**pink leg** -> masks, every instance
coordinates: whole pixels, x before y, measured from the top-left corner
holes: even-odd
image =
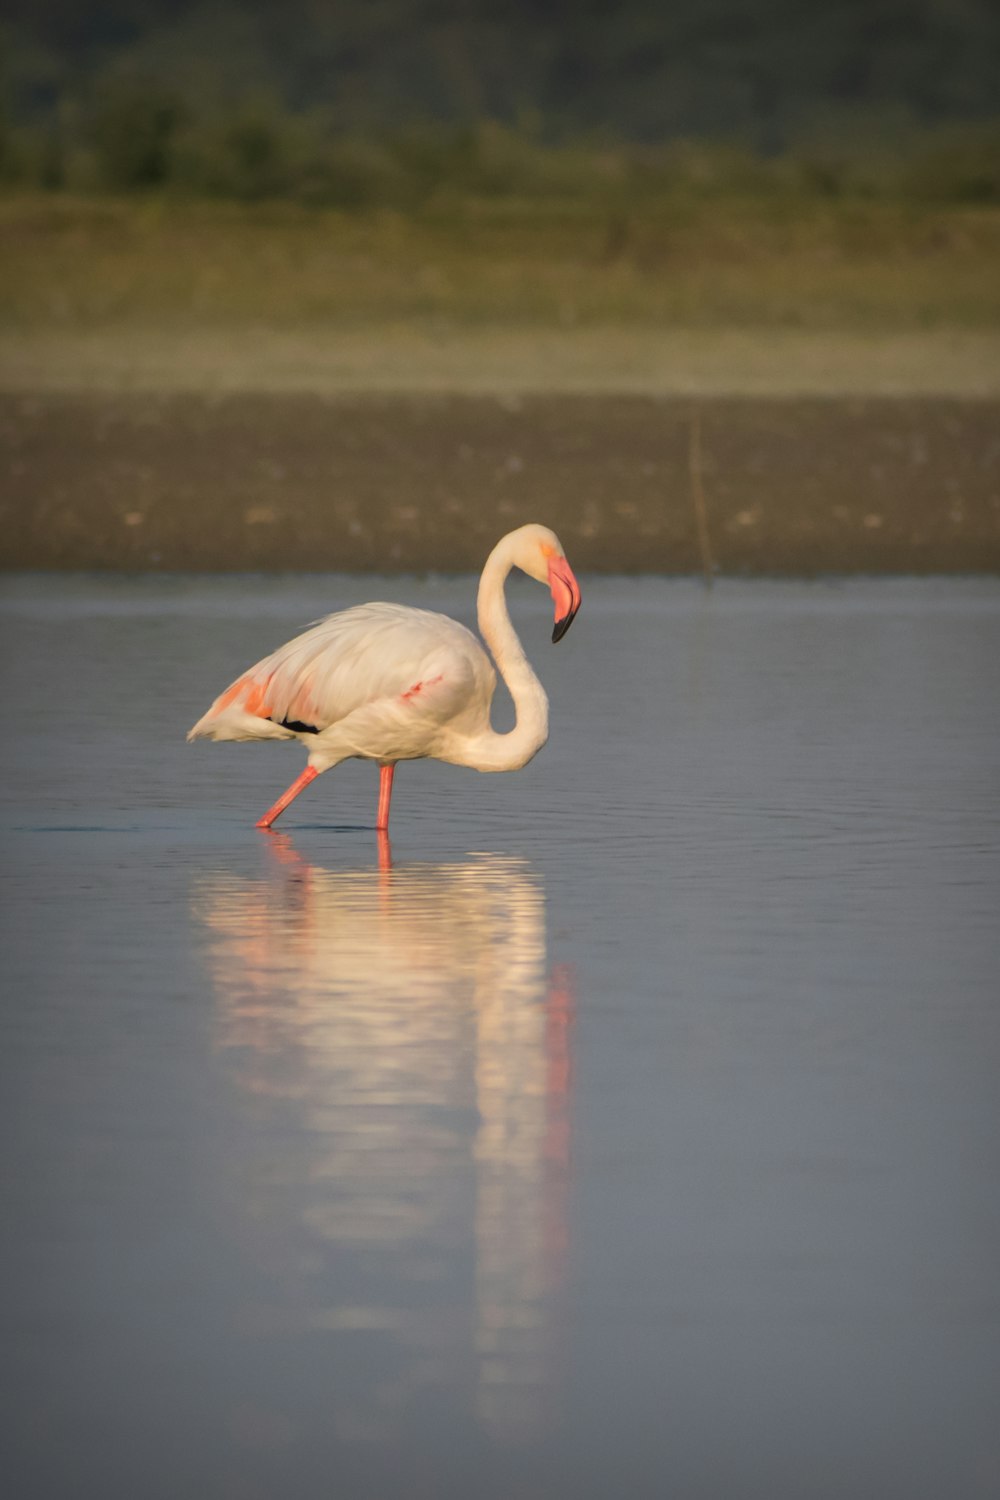
[[[389,815],[395,764],[380,766],[380,787],[376,826],[376,830],[388,830]]]
[[[308,765],[269,810],[258,820],[256,827],[263,829],[268,829],[276,819],[299,794],[302,790],[312,782],[319,773]]]

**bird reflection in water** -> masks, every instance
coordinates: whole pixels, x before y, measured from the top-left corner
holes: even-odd
[[[330,1414],[343,1437],[378,1438],[430,1389],[450,1388],[488,1432],[504,1439],[531,1438],[545,1420],[556,1352],[553,1313],[566,1256],[572,979],[568,967],[547,968],[544,891],[538,874],[522,859],[480,854],[454,862],[393,865],[385,840],[378,868],[330,869],[311,864],[283,836],[270,836],[267,871],[256,879],[221,872],[197,879],[193,906],[208,935],[207,957],[217,1004],[217,1042],[250,1113],[250,1148],[234,1184],[233,1212],[268,1278],[267,1305],[246,1313],[256,1332],[333,1331],[348,1340],[370,1336],[369,1357],[336,1381]]]

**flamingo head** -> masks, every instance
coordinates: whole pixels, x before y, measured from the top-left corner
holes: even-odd
[[[533,578],[549,586],[554,602],[554,623],[552,639],[556,643],[566,634],[581,604],[581,590],[555,533],[542,525],[530,524],[512,534],[514,564]]]

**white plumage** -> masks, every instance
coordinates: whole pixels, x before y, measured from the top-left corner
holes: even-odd
[[[490,702],[495,686],[495,673],[481,645],[466,627],[440,614],[388,603],[372,603],[330,615],[256,664],[221,695],[188,736],[216,739],[298,738],[309,746],[313,763],[323,760],[331,765],[346,757],[338,752],[342,745],[351,754],[376,759],[409,759],[431,754],[435,729],[474,703]]]
[[[553,639],[561,639],[579,607],[581,593],[556,536],[546,528],[531,524],[505,536],[489,556],[480,581],[478,607],[479,627],[512,694],[518,718],[509,734],[496,734],[489,722],[497,676],[483,646],[462,624],[440,614],[389,603],[372,603],[330,615],[250,668],[219,696],[187,736],[221,740],[298,739],[309,748],[308,768],[257,825],[267,827],[314,776],[353,756],[377,761],[383,770],[377,827],[387,827],[393,768],[399,760],[431,757],[487,771],[516,769],[526,763],[547,739],[547,698],[527,660],[505,608],[504,581],[514,565],[551,587],[557,611]]]

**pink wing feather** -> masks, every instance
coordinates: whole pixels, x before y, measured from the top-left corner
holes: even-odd
[[[246,671],[221,694],[187,736],[220,739],[292,738],[297,730],[286,726],[305,726],[322,732],[363,707],[388,700],[420,706],[422,713],[442,722],[460,712],[473,696],[491,700],[496,676],[477,638],[457,622],[437,613],[385,603],[373,603],[333,614],[296,637]]]

